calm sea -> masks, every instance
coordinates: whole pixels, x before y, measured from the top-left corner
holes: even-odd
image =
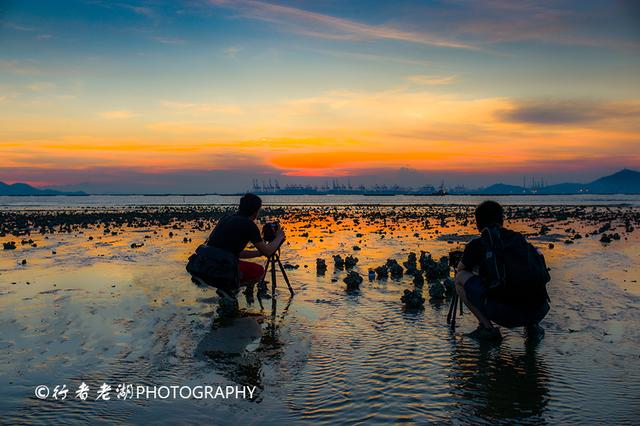
[[[470,195],[424,196],[397,195],[390,196],[338,195],[268,195],[262,196],[265,205],[414,205],[425,204],[444,205],[448,204],[463,205],[474,205],[485,199],[493,199],[507,205],[625,205],[640,206],[640,194],[634,195],[614,194],[610,195],[581,194],[579,195],[524,195],[502,196]],[[106,206],[167,205],[228,205],[237,203],[239,196],[234,195],[91,195],[87,196],[0,196],[0,207],[8,208],[23,207],[37,208],[42,207],[54,207],[59,208],[89,206],[95,207]]]

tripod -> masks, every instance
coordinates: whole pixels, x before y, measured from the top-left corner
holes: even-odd
[[[271,256],[267,258],[264,269],[263,275],[260,281],[260,286],[263,286],[267,273],[270,268],[271,274],[272,294],[272,298],[275,299],[276,279],[276,263],[277,263],[290,292],[291,296],[295,294],[293,290],[285,270],[282,263],[280,259],[280,249],[281,243],[276,250]]]
[[[456,318],[456,313],[458,309],[458,299],[459,301],[459,311],[460,315],[463,315],[463,302],[459,297],[454,284],[454,293],[453,293],[447,316],[447,322],[450,326],[452,331],[455,330]],[[454,271],[455,273],[455,268]]]

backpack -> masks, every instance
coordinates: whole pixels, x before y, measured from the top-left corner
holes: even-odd
[[[546,285],[550,280],[550,275],[543,254],[526,240],[522,234],[513,231],[501,229],[497,226],[490,226],[482,229],[481,240],[485,255],[483,261],[486,282],[490,293],[497,294],[512,303],[522,305],[533,305],[549,299],[546,289]]]
[[[195,252],[189,257],[186,269],[191,275],[201,279],[211,286],[223,289],[229,289],[237,287],[239,278],[238,273],[238,260],[234,254],[225,250],[216,247],[203,244],[198,247]]]

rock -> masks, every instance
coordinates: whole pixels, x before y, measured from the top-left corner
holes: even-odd
[[[320,258],[317,258],[316,261],[316,269],[317,275],[324,275],[327,269],[327,266],[325,260]]]
[[[3,246],[4,250],[15,250],[16,248],[16,244],[14,241],[11,241],[3,243]]]
[[[26,265],[27,264],[27,260],[25,259],[24,258],[21,262],[22,265]]]
[[[344,265],[347,270],[349,270],[353,268],[358,262],[358,258],[350,255],[349,255],[345,257],[344,261]]]
[[[359,246],[355,245],[353,247],[354,252],[355,251],[360,251],[361,249]]]
[[[354,271],[350,271],[343,281],[347,286],[346,288],[347,292],[351,292],[359,290],[360,285],[363,281],[363,278],[358,273]]]
[[[368,271],[368,275],[369,281],[373,281],[375,279],[376,275],[376,271],[373,269],[369,269]]]
[[[424,304],[425,300],[422,296],[421,291],[415,288],[413,291],[405,289],[402,298],[401,296],[401,301],[404,303],[406,308],[412,310],[419,310],[424,308]]]
[[[145,243],[132,243],[131,246],[131,248],[136,249],[134,248],[139,248],[145,245],[143,244]]]
[[[610,236],[606,234],[602,234],[601,239],[600,237],[600,242],[607,244],[611,242],[612,240]]]
[[[375,272],[377,276],[378,279],[384,279],[388,278],[389,274],[389,271],[387,266],[385,265],[383,265],[376,268],[375,267]]]
[[[416,289],[422,289],[424,285],[424,278],[422,274],[422,271],[418,270],[414,273],[413,283]]]
[[[334,262],[334,266],[336,270],[343,270],[345,265],[344,262],[343,258],[339,255],[334,255],[333,258]]]
[[[549,249],[552,249],[556,246],[552,243],[549,243],[548,246]]]
[[[432,259],[430,255],[428,255],[421,259],[421,265],[424,272],[428,281],[434,281],[444,279],[450,275],[448,257],[444,256],[437,262]]]
[[[286,262],[283,264],[283,268],[287,270],[294,270],[299,268],[299,265],[295,265],[288,262]]]
[[[432,300],[445,298],[446,290],[445,286],[440,282],[434,282],[429,284],[429,295]]]
[[[403,262],[403,265],[406,269],[406,274],[409,275],[413,275],[416,273],[417,269],[417,258],[415,252],[410,252],[412,253],[409,253],[407,261]]]
[[[404,272],[403,268],[398,263],[395,259],[388,259],[386,265],[392,278],[400,278],[403,276]]]
[[[442,285],[444,285],[445,292],[449,295],[454,294],[452,293],[456,291],[456,287],[452,277],[448,277],[443,280],[442,281]]]

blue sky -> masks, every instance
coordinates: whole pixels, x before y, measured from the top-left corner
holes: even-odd
[[[500,180],[518,183],[524,175],[543,177],[548,181],[587,180],[623,167],[640,168],[639,126],[640,92],[640,5],[631,1],[318,1],[276,2],[248,1],[3,1],[0,7],[0,148],[5,164],[0,164],[0,180],[113,192],[130,187],[131,176],[142,174],[140,190],[202,190],[244,189],[253,178],[279,177],[285,181],[323,181],[335,175],[366,183],[400,178],[404,184],[437,183],[441,177],[471,186]],[[189,176],[226,176],[233,176],[223,189],[219,178],[190,180]],[[398,169],[412,170],[409,177]]]

